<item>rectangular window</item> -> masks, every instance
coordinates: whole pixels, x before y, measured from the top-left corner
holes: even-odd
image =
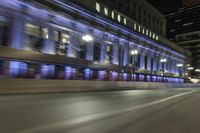
[[[25,26],[26,34],[30,35],[31,36],[39,37],[40,31],[40,30],[39,26],[34,25],[29,23],[28,22]]]
[[[9,36],[10,29],[9,26],[9,18],[2,16],[0,16],[0,45],[5,46],[7,45]]]
[[[108,15],[108,8],[104,8],[104,13],[107,17]]]
[[[25,26],[25,32],[28,36],[28,44],[30,49],[34,51],[42,52],[44,43],[45,40],[48,39],[48,29],[46,28],[44,28],[40,26],[35,25],[30,23],[26,23]]]
[[[124,19],[124,25],[128,24],[127,23],[127,21],[125,17]]]
[[[59,55],[66,55],[67,53],[67,46],[69,45],[69,41],[70,37],[67,33],[63,33],[59,31],[54,31],[54,40],[56,43],[56,53]]]
[[[111,14],[112,19],[114,19],[115,15],[114,11],[112,11]]]
[[[121,22],[121,17],[118,13],[117,18],[118,22]]]
[[[100,4],[96,2],[96,8],[97,12],[100,12]]]
[[[134,23],[134,30],[138,29],[137,28],[137,25],[138,24]]]
[[[43,28],[42,31],[42,38],[44,39],[48,39],[48,29],[47,28]]]

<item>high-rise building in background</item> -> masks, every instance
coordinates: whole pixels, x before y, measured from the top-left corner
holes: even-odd
[[[182,5],[183,3],[183,7],[190,7],[195,6],[199,4],[200,4],[200,0],[183,0]]]
[[[0,75],[9,75],[10,77],[21,78],[53,79],[72,80],[93,80],[136,81],[169,82],[184,82],[187,75],[187,63],[191,53],[165,38],[165,31],[166,21],[163,15],[144,0],[91,0],[16,0],[0,2],[0,5],[0,60]]]
[[[193,75],[194,76],[199,77],[200,63],[200,5],[195,5],[200,1],[196,0],[185,0],[184,3],[189,6],[194,5],[196,6],[189,7],[185,7],[178,9],[178,10],[167,15],[166,14],[167,24],[167,37],[172,41],[173,41],[180,46],[185,48],[191,51],[192,52],[191,65],[190,63],[191,68],[194,67],[194,70],[191,71]]]

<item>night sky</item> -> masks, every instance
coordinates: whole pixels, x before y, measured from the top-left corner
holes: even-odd
[[[181,7],[182,0],[146,0],[150,3],[161,12],[164,14],[170,13],[171,12]]]

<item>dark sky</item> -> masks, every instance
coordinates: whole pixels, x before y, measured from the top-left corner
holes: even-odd
[[[182,0],[146,0],[150,3],[161,12],[164,14],[169,13],[181,7],[182,5]]]

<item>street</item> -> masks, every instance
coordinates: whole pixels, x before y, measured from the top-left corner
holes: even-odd
[[[200,133],[200,112],[199,114],[200,107],[199,100],[200,102],[200,90],[189,88],[185,89],[181,89],[140,90],[118,91],[94,92],[70,93],[59,93],[37,94],[24,94],[2,95],[0,97],[0,133]]]

